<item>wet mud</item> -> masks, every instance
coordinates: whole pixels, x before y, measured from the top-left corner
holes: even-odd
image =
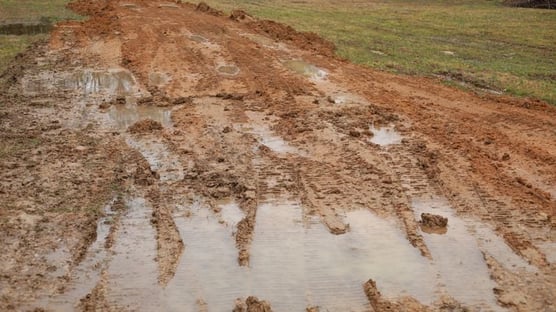
[[[0,212],[0,310],[97,311],[547,311],[556,309],[555,261],[556,151],[554,143],[556,110],[542,101],[465,93],[427,79],[392,75],[357,66],[335,57],[333,45],[311,33],[303,33],[271,21],[262,21],[236,10],[231,17],[208,6],[160,1],[75,1],[70,7],[90,17],[82,22],[63,22],[53,29],[48,42],[40,42],[18,57],[0,78],[0,194],[3,206]]]

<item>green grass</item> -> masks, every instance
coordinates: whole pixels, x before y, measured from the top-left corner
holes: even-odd
[[[519,96],[534,96],[556,105],[556,10],[545,10],[513,8],[502,6],[499,1],[477,0],[419,0],[415,1],[405,0],[346,1],[314,0],[301,1],[291,0],[206,0],[209,5],[227,11],[233,8],[242,8],[258,17],[287,23],[299,30],[316,32],[337,45],[339,55],[357,63],[392,72],[428,76],[442,75],[463,78],[468,86],[476,85],[502,91]]]
[[[68,19],[79,19],[79,16],[64,7],[69,0],[0,0],[0,24],[17,23],[38,23],[46,21],[55,22]],[[18,53],[22,51],[33,42],[39,39],[47,37],[44,35],[24,35],[20,36],[6,35],[0,35],[0,73],[4,71],[9,63]]]

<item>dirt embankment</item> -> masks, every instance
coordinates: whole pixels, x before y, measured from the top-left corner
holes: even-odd
[[[270,21],[261,21],[239,10],[230,17],[207,6],[161,1],[75,1],[70,7],[91,17],[85,21],[57,24],[48,43],[40,43],[16,59],[10,69],[1,76],[1,221],[0,310],[20,310],[24,308],[107,310],[185,307],[202,311],[234,308],[239,311],[300,310],[382,310],[404,308],[421,311],[509,308],[518,312],[555,309],[554,260],[556,197],[556,109],[540,101],[468,93],[437,84],[433,80],[376,72],[334,57],[334,45],[316,36]],[[418,220],[432,214],[442,230],[428,231]]]

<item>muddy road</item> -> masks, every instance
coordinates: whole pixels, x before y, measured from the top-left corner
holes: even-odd
[[[334,56],[334,46],[313,34],[299,33],[282,24],[257,20],[238,10],[228,16],[207,6],[169,2],[131,1],[77,1],[71,8],[91,17],[83,22],[67,22],[55,26],[48,42],[39,43],[17,58],[1,77],[0,236],[0,311],[361,311],[556,311],[556,109],[538,101],[459,91],[427,79],[390,75],[354,65]]]

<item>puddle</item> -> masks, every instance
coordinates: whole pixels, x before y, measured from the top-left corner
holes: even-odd
[[[241,130],[254,135],[259,139],[260,144],[264,145],[269,148],[273,151],[277,153],[284,154],[297,154],[301,155],[301,152],[296,148],[290,145],[284,140],[279,136],[275,135],[268,127],[264,125],[255,124],[251,124],[248,126],[244,126]]]
[[[123,3],[125,4],[120,4],[121,8],[122,7],[133,9],[137,8],[139,7],[135,4],[129,3]]]
[[[175,221],[185,245],[185,250],[174,278],[168,284],[163,294],[168,299],[163,310],[170,311],[197,311],[197,300],[201,300],[207,303],[209,311],[228,311],[232,309],[235,299],[239,297],[245,297],[249,294],[247,288],[248,269],[240,267],[237,262],[238,251],[235,246],[235,239],[233,235],[233,226],[220,223],[215,215],[205,206],[198,203],[191,207],[191,214],[188,218],[180,217],[175,217]],[[232,203],[227,207],[222,207],[223,217],[229,212],[233,215],[228,221],[239,218]],[[230,211],[225,212],[228,207]]]
[[[53,27],[51,23],[30,24],[20,23],[14,23],[12,24],[0,24],[0,35],[18,35],[16,36],[25,35],[33,35],[47,33],[51,31]]]
[[[307,225],[303,225],[301,206],[296,202],[265,203],[258,208],[257,219],[253,243],[251,249],[251,261],[253,281],[257,288],[253,290],[253,294],[270,301],[277,311],[302,311],[309,305],[320,306],[322,311],[368,311],[369,306],[361,285],[370,278],[376,280],[382,293],[386,296],[410,295],[425,303],[433,302],[433,289],[422,285],[434,285],[434,275],[428,261],[420,255],[416,249],[409,245],[403,233],[392,223],[378,217],[367,211],[356,211],[348,213],[344,221],[350,224],[350,231],[343,235],[332,235],[319,220],[313,220]]]
[[[289,61],[283,61],[284,66],[298,74],[303,75],[310,78],[319,80],[326,78],[327,74],[325,70],[319,68],[312,64],[299,60],[293,60]]]
[[[150,222],[152,210],[144,198],[133,198],[126,201],[128,210],[124,217],[116,234],[117,239],[113,247],[114,254],[107,271],[108,275],[108,280],[106,292],[107,301],[115,306],[124,307],[129,310],[157,311],[160,307],[158,300],[160,289],[158,285],[158,266],[155,260],[157,255],[156,234]]]
[[[225,75],[234,76],[238,74],[239,74],[240,70],[237,66],[231,65],[221,65],[223,66],[218,66],[217,69],[218,73]]]
[[[192,34],[194,35],[190,35],[189,38],[191,40],[198,43],[204,43],[208,41],[208,39],[200,35],[198,35]]]
[[[77,74],[68,82],[74,89],[81,90],[86,95],[100,93],[107,93],[111,95],[130,95],[135,91],[133,88],[136,83],[135,79],[129,71],[123,70],[95,71],[87,70]]]
[[[556,242],[544,242],[537,245],[537,247],[545,254],[547,261],[551,264],[555,264],[556,262]]]
[[[240,208],[236,201],[226,201],[218,203],[219,208],[221,209],[220,213],[223,221],[229,226],[233,227],[235,232],[235,227],[237,223],[241,221],[245,216],[244,212]]]
[[[117,129],[121,131],[125,131],[130,126],[141,120],[150,119],[158,122],[165,127],[172,127],[171,113],[170,109],[149,105],[125,104],[127,105],[112,105],[108,111],[108,115]]]
[[[101,272],[107,259],[107,251],[104,245],[109,232],[112,213],[111,208],[115,201],[115,199],[105,206],[104,210],[107,216],[99,220],[97,224],[97,235],[96,239],[91,245],[88,250],[85,258],[72,272],[72,280],[65,289],[64,293],[55,297],[42,300],[39,306],[54,311],[74,311],[80,299],[86,296],[96,285],[100,279]],[[71,258],[68,250],[68,255],[67,259]]]
[[[373,133],[373,137],[369,141],[373,143],[382,146],[386,146],[396,144],[400,144],[402,140],[401,136],[394,128],[394,126],[378,128],[371,126],[369,130]]]
[[[129,71],[121,69],[95,70],[86,69],[73,72],[59,72],[45,71],[33,76],[25,76],[22,80],[22,85],[24,94],[29,95],[49,92],[57,90],[66,91],[77,91],[86,96],[93,95],[118,96],[134,95],[140,93],[140,90],[133,75]]]
[[[149,164],[151,170],[158,173],[161,182],[167,182],[183,180],[184,176],[183,166],[181,164],[177,156],[172,153],[168,149],[164,143],[162,143],[158,137],[145,137],[137,138],[127,137],[126,142],[129,146],[139,151]]]
[[[476,225],[475,230],[478,236],[485,235],[478,241],[472,233],[468,230],[468,226],[465,221],[459,218],[454,214],[446,201],[440,198],[420,199],[412,201],[412,206],[416,218],[420,219],[421,213],[426,212],[441,215],[448,218],[448,231],[443,235],[423,233],[424,240],[432,254],[433,262],[446,291],[457,300],[467,305],[491,311],[506,311],[497,304],[493,290],[497,285],[491,278],[480,247],[484,248],[486,252],[490,253],[505,266],[511,266],[516,263],[520,263],[509,247],[501,245],[502,241],[489,234],[487,229]]]
[[[240,268],[237,263],[237,252],[233,235],[234,225],[244,216],[235,203],[229,202],[221,205],[223,217],[227,223],[221,223],[209,209],[197,204],[192,206],[189,218],[176,216],[175,220],[186,247],[176,274],[164,291],[166,310],[194,309],[197,299],[203,299],[210,311],[223,311],[230,310],[236,298],[254,295],[270,301],[274,311],[304,311],[308,305],[319,305],[322,311],[369,311],[369,305],[361,285],[371,277],[378,281],[382,291],[386,296],[411,295],[425,302],[432,302],[433,291],[422,284],[434,284],[434,277],[429,263],[417,250],[409,245],[402,232],[393,224],[375,216],[368,211],[358,211],[347,214],[346,220],[351,226],[351,231],[344,235],[333,235],[317,220],[309,224],[303,224],[301,206],[297,203],[282,201],[262,204],[258,209],[254,238],[251,250],[251,268]]]

